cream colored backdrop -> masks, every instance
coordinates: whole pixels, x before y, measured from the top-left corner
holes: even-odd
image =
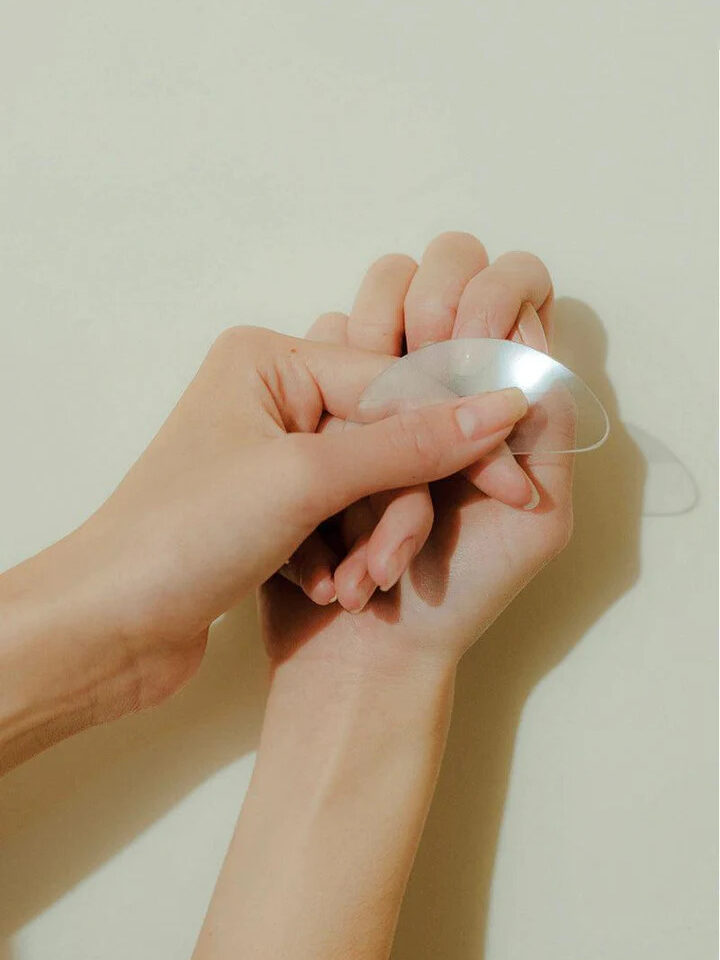
[[[494,255],[511,248],[530,248],[549,263],[558,295],[559,355],[585,376],[607,404],[614,423],[610,443],[579,461],[575,541],[476,647],[463,664],[448,756],[403,912],[395,952],[397,960],[707,960],[715,955],[715,645],[716,69],[714,4],[700,0],[485,2],[478,0],[243,0],[1,0],[0,566],[8,566],[68,531],[102,500],[153,434],[220,329],[235,322],[261,323],[300,335],[319,311],[347,308],[366,263],[387,250],[419,254],[431,235],[449,227],[477,232]],[[0,784],[0,914],[7,938],[2,960],[175,960],[190,953],[252,766],[264,695],[264,667],[250,603],[219,622],[203,672],[179,697],[152,713],[85,734],[24,766]],[[686,469],[698,492],[660,516],[646,498]]]

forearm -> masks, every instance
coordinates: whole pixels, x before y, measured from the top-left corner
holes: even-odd
[[[137,672],[133,646],[111,627],[113,618],[109,608],[106,570],[80,534],[76,533],[0,576],[0,774],[55,742],[131,707],[137,686]]]
[[[195,960],[221,960],[242,955],[256,959],[292,956],[294,960],[329,960],[342,956],[360,960],[378,960],[388,955],[404,890],[431,799],[444,746],[452,699],[454,669],[434,667],[381,676],[358,676],[355,671],[344,673],[337,664],[309,663],[293,658],[280,666],[274,678],[254,775],[196,950]]]

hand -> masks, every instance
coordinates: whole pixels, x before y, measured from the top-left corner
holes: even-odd
[[[8,719],[0,713],[0,733],[21,724],[11,736],[17,740],[34,709],[51,728],[54,711],[64,714],[63,731],[156,703],[188,678],[203,655],[209,624],[248,591],[273,574],[321,521],[368,494],[454,473],[500,443],[528,408],[524,396],[515,389],[444,404],[351,431],[315,433],[322,416],[347,417],[366,385],[392,362],[392,358],[343,346],[312,343],[257,329],[237,328],[222,334],[161,431],[107,502],[75,534],[0,578],[0,601],[5,629],[0,638],[0,658],[16,681]]]
[[[374,497],[348,510],[341,521],[342,548],[347,553],[335,571],[336,592],[342,605],[358,612],[354,616],[336,607],[319,609],[297,589],[277,576],[263,589],[262,604],[266,638],[272,655],[280,662],[292,653],[304,659],[340,662],[353,669],[403,669],[419,658],[453,664],[522,587],[567,543],[572,525],[572,455],[546,455],[521,458],[521,463],[498,450],[479,462],[462,476],[435,485],[431,503],[426,490],[418,487],[392,496]],[[546,268],[530,254],[507,254],[489,267],[483,245],[467,234],[444,234],[430,244],[419,267],[407,257],[385,257],[369,270],[349,318],[339,314],[322,317],[309,334],[339,343],[400,354],[404,338],[409,349],[454,336],[508,336],[539,349],[547,349],[552,288]],[[314,585],[325,580],[334,557],[315,535],[293,559],[294,576],[313,597]],[[398,557],[409,538],[413,538],[410,554]],[[376,586],[391,587],[397,581],[395,588],[378,595]]]

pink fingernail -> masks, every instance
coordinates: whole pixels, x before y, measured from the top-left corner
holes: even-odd
[[[389,558],[387,566],[387,575],[384,583],[380,585],[380,589],[384,592],[389,591],[398,581],[406,569],[413,557],[415,552],[415,540],[413,536],[405,539]]]
[[[530,500],[524,505],[523,510],[530,511],[537,507],[540,501],[540,496],[539,492],[533,483],[528,478],[528,483],[532,491]]]
[[[364,608],[370,599],[376,587],[375,583],[367,572],[356,584],[355,589],[361,598],[360,601],[351,607],[347,607],[348,612],[355,614],[360,613]]]
[[[317,603],[321,605],[328,605],[334,602],[337,598],[335,587],[331,577],[326,577],[313,586],[312,595],[312,599]]]

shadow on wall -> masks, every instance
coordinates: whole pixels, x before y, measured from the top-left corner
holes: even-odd
[[[213,624],[208,652],[195,679],[183,690],[160,707],[80,734],[33,759],[4,778],[0,789],[0,935],[8,937],[118,851],[211,774],[257,746],[266,690],[267,661],[258,633],[254,599],[250,599]],[[10,960],[12,953],[8,945],[0,948],[0,960]]]
[[[394,954],[395,960],[471,960],[482,957],[491,877],[517,726],[524,702],[539,679],[577,643],[593,621],[633,584],[638,574],[638,531],[645,469],[643,459],[618,420],[615,398],[604,373],[605,336],[598,318],[580,301],[558,300],[556,315],[558,357],[592,384],[612,418],[612,436],[602,449],[577,459],[576,532],[569,550],[529,586],[465,659],[458,682],[455,711],[446,760],[401,917]],[[209,651],[197,677],[181,693],[156,710],[81,734],[33,760],[6,777],[0,786],[0,929],[6,936],[25,924],[117,851],[212,773],[257,745],[266,688],[265,656],[258,635],[254,606],[250,600],[214,624]],[[10,960],[8,947],[0,948],[1,960]]]
[[[402,910],[393,956],[394,960],[479,960],[484,954],[491,883],[517,728],[525,702],[536,683],[578,643],[593,622],[635,583],[639,572],[639,531],[646,467],[644,457],[619,420],[616,398],[605,373],[606,335],[599,319],[583,302],[563,297],[556,304],[554,355],[586,380],[603,403],[611,420],[611,436],[601,449],[579,456],[576,465],[574,536],[568,549],[530,584],[476,646],[466,656],[460,668],[448,747],[435,797]]]

